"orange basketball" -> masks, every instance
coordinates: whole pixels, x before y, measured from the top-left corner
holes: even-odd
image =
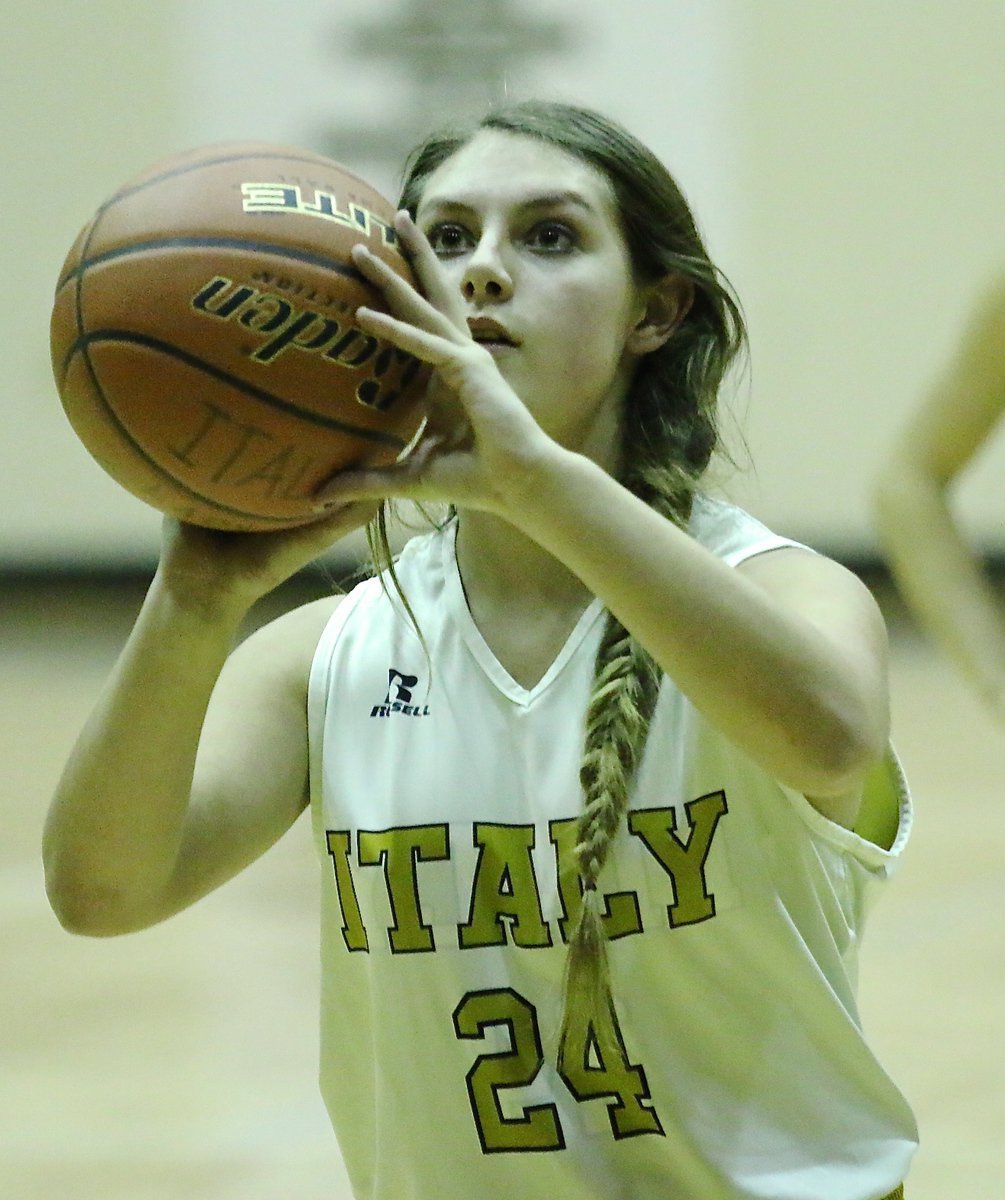
[[[419,428],[427,372],[414,358],[362,332],[352,319],[356,305],[385,308],[377,291],[353,268],[349,249],[360,240],[407,279],[412,273],[396,246],[391,203],[337,162],[301,148],[239,143],[203,147],[160,161],[111,195],[77,237],[58,280],[50,328],[52,365],[61,400],[73,428],[94,459],[119,483],[147,503],[184,520],[220,529],[261,531],[302,524],[314,519],[311,494],[335,469],[392,462]]]

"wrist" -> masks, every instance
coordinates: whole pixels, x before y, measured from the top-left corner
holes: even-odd
[[[235,633],[259,596],[214,578],[211,573],[180,569],[162,559],[155,573],[148,595],[149,602],[161,611],[167,620],[198,624],[202,627],[216,627],[229,636]]]
[[[567,449],[542,433],[530,441],[512,456],[499,480],[497,491],[500,503],[500,514],[519,527],[528,521],[533,522],[534,515],[553,506],[563,493],[563,482],[577,469],[593,465],[582,455]]]

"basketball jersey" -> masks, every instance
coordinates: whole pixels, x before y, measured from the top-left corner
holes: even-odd
[[[591,602],[546,674],[531,689],[518,685],[496,660],[469,614],[455,560],[456,522],[407,544],[396,571],[423,634],[424,646],[394,593],[372,579],[351,590],[322,634],[310,673],[309,702],[312,814],[322,873],[321,1086],[357,1200],[873,1200],[902,1182],[917,1141],[913,1114],[863,1039],[855,997],[856,954],[870,892],[892,872],[909,834],[911,801],[892,749],[867,784],[900,815],[895,841],[884,849],[827,820],[801,795],[777,782],[713,728],[665,676],[627,813],[600,878],[621,1050],[601,1056],[592,1044],[560,1074],[555,1064],[566,940],[579,893],[574,858],[583,724],[604,617],[600,601]],[[699,497],[691,521],[691,534],[729,565],[790,544],[732,505]]]

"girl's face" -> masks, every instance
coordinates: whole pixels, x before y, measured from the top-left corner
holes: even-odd
[[[615,451],[618,416],[639,354],[632,341],[632,332],[645,313],[645,303],[634,278],[611,187],[605,176],[577,157],[535,138],[484,129],[429,177],[417,211],[417,223],[430,241],[444,274],[463,296],[471,335],[489,348],[502,374],[549,434],[567,446],[610,461]]]

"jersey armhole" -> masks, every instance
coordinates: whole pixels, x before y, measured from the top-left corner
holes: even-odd
[[[891,784],[891,772],[889,760],[885,758],[870,769],[865,781],[860,809],[852,829],[858,836],[884,850],[892,850],[900,832],[901,822],[901,799],[898,788]]]

